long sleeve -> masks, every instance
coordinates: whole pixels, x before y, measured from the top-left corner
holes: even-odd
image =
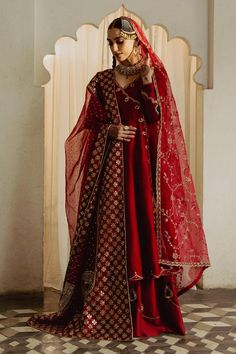
[[[159,107],[157,99],[153,82],[141,86],[140,99],[143,110],[147,124],[150,124],[155,123],[160,120],[160,107]]]

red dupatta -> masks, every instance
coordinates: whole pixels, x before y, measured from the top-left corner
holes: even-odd
[[[197,280],[201,277],[203,270],[210,265],[208,255],[207,247],[193,182],[187,158],[186,147],[175,101],[173,96],[169,79],[166,71],[161,61],[153,51],[148,41],[140,27],[134,20],[130,19],[143,49],[149,56],[151,65],[154,69],[154,73],[153,78],[157,97],[161,111],[161,125],[159,133],[157,151],[156,176],[157,204],[156,202],[157,222],[157,234],[159,245],[160,259],[160,263],[176,273],[176,284],[180,294],[195,284]]]
[[[87,87],[85,101],[77,123],[70,134],[65,143],[65,161],[66,169],[65,173],[66,185],[66,212],[69,230],[71,245],[75,237],[76,227],[77,226],[80,203],[83,186],[87,176],[87,172],[95,142],[98,138],[98,136],[102,127],[107,131],[108,127],[106,115],[103,107],[92,90]]]

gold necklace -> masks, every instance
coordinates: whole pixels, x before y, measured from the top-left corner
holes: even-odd
[[[142,58],[140,61],[135,64],[128,66],[126,66],[122,64],[121,63],[117,65],[115,69],[116,69],[119,74],[126,76],[127,79],[130,76],[132,76],[145,72],[146,68],[146,62],[145,58]]]

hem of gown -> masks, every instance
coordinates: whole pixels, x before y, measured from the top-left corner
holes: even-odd
[[[183,294],[187,291],[191,289],[200,279],[201,278],[204,271],[207,267],[208,266],[204,267],[203,267],[200,272],[198,276],[187,286],[186,287],[181,289],[178,293],[177,295],[179,296]]]
[[[158,331],[158,333],[150,335],[146,335],[134,336],[132,340],[135,340],[135,338],[140,340],[141,339],[149,338],[158,337],[165,334],[172,334],[177,335],[182,337],[186,335],[186,333],[185,332],[181,333],[180,332],[176,332],[170,329],[165,329]]]
[[[33,321],[30,319],[27,323],[28,326],[36,329],[43,332],[58,336],[58,337],[62,337],[74,339],[79,339],[98,340],[103,340],[122,341],[132,341],[133,339],[133,337],[122,338],[120,337],[115,338],[108,336],[110,337],[104,336],[86,336],[80,333],[71,335],[64,333],[58,329],[52,328],[46,328],[46,326],[42,324],[38,324],[34,322],[30,322]],[[50,325],[47,327],[51,327]]]
[[[99,340],[110,340],[120,342],[120,341],[125,342],[130,342],[137,339],[156,337],[160,336],[162,334],[173,334],[183,336],[185,335],[185,331],[184,333],[179,333],[168,328],[163,328],[165,327],[164,325],[160,325],[159,331],[157,325],[157,330],[155,334],[149,335],[144,335],[144,334],[139,336],[135,335],[129,338],[123,339],[125,338],[118,338],[99,336],[100,337],[92,336],[85,336],[81,334],[76,335],[72,335],[64,334],[59,330],[51,328],[44,328],[47,326],[35,323],[34,320],[30,319],[26,322],[28,326],[36,329],[43,332],[52,334],[53,335],[57,335],[58,337],[62,337],[74,339],[78,339]]]

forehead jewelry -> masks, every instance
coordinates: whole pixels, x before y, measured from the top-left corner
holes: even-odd
[[[120,36],[124,38],[125,39],[136,39],[137,37],[136,33],[134,32],[136,31],[132,32],[125,32],[125,31],[121,29],[120,32]]]

